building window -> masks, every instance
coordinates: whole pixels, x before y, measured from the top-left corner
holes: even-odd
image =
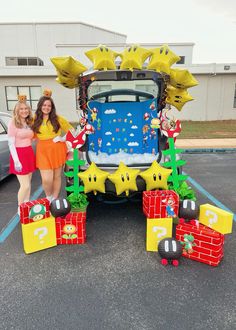
[[[234,100],[233,107],[236,108],[236,83],[235,85],[234,98]]]
[[[185,64],[185,56],[179,56],[180,58],[181,59],[177,62],[175,63],[178,64]]]
[[[6,64],[6,66],[43,66],[44,64],[42,60],[40,58],[36,57],[7,57],[5,58]]]
[[[42,95],[42,91],[41,86],[6,86],[5,89],[6,98],[7,110],[10,111],[14,110],[15,105],[18,100],[18,95],[26,95],[27,97],[27,101],[33,110],[37,110],[37,104],[39,99]]]

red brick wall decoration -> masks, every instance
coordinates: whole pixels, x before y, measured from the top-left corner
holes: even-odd
[[[23,224],[27,224],[50,217],[49,204],[49,203],[48,199],[44,198],[36,200],[27,202],[20,205],[20,222]],[[31,212],[34,210],[35,208],[35,212]],[[38,212],[38,216],[36,215]],[[42,211],[43,209],[43,212],[39,212]],[[34,217],[32,216],[35,215]]]
[[[193,253],[183,253],[184,257],[197,261],[205,263],[212,266],[218,266],[218,265],[223,257],[224,235],[219,233],[208,227],[201,224],[195,225],[187,223],[177,225],[176,230],[176,239],[184,243],[184,234],[193,235],[194,239],[195,246],[193,246]]]
[[[56,228],[57,244],[84,244],[86,240],[86,212],[72,212],[63,217],[64,218],[58,217],[56,219]]]
[[[177,216],[178,215],[179,207],[179,197],[177,193],[171,190],[160,190],[158,191],[144,191],[143,194],[143,211],[147,218],[165,218],[170,217],[172,218]]]

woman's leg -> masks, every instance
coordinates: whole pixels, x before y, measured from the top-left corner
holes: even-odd
[[[43,188],[45,192],[46,196],[47,197],[51,197],[53,193],[53,184],[54,170],[50,169],[46,170],[40,170],[42,181]]]
[[[19,205],[25,201],[25,200],[29,200],[31,185],[31,181],[32,173],[24,175],[17,175],[17,178],[20,184],[20,188],[18,192],[18,205]]]
[[[28,173],[29,185],[29,189],[25,197],[24,202],[26,202],[30,200],[31,187],[32,173],[30,173],[29,175]]]
[[[61,177],[62,167],[56,169],[54,169],[53,184],[53,190],[52,194],[54,199],[58,198],[59,192],[60,194],[61,184]]]

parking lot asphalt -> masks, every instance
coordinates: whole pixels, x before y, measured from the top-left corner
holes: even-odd
[[[141,201],[134,200],[123,204],[109,204],[98,201],[91,202],[87,214],[87,243],[83,245],[59,246],[29,255],[23,253],[21,231],[19,225],[0,246],[1,281],[0,286],[1,295],[0,308],[0,329],[139,329],[236,329],[236,311],[235,307],[236,293],[235,277],[236,269],[236,244],[235,233],[226,236],[223,260],[217,268],[182,258],[179,267],[161,266],[159,254],[145,251],[146,223],[143,213]],[[183,158],[187,160],[184,170],[197,182],[236,214],[236,153],[227,154],[184,154]],[[16,179],[11,177],[0,184],[1,229],[14,214],[16,209]],[[213,203],[206,197],[197,191],[198,203]],[[40,182],[39,174],[35,174],[32,192],[37,189]]]

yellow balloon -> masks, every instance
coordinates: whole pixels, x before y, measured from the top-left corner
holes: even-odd
[[[118,55],[119,57],[119,53],[113,51],[104,45],[99,45],[99,46],[93,49],[86,52],[85,53],[85,54],[91,61],[94,65],[94,69],[97,70],[114,70],[116,69],[115,60]]]
[[[78,61],[72,57],[70,56],[66,56],[68,57],[55,57],[51,58],[51,61],[54,65],[58,72],[59,70],[60,74],[61,75],[68,78],[75,78],[79,76],[82,73],[87,70],[87,67],[86,67]]]
[[[145,180],[146,184],[146,190],[159,189],[159,188],[167,190],[168,188],[167,181],[169,176],[172,172],[172,169],[167,169],[160,166],[158,162],[154,161],[150,167],[150,168],[140,173],[139,175]]]
[[[56,79],[57,82],[67,88],[72,89],[78,86],[78,80],[75,78],[68,78],[63,76],[59,74],[58,75],[58,77]],[[59,73],[59,71],[57,72]]]
[[[186,69],[170,69],[170,85],[171,85],[176,88],[180,88],[184,89],[185,88],[189,88],[198,85],[198,82],[190,72]]]
[[[175,63],[180,60],[180,57],[175,54],[175,53],[171,51],[168,45],[164,45],[158,48],[151,49],[151,58],[149,63],[147,67],[147,69],[155,70],[158,72],[163,72],[167,74],[171,73],[170,72],[170,67]]]
[[[186,102],[193,100],[193,98],[188,92],[186,89],[182,89],[171,87],[173,86],[168,86],[167,90],[166,88],[167,94],[166,103],[170,104],[174,106],[180,111]]]
[[[79,178],[83,181],[84,187],[84,192],[87,193],[93,191],[96,196],[97,192],[98,191],[102,193],[105,193],[105,182],[108,177],[109,173],[98,168],[94,162],[92,162],[88,169],[84,172],[78,173]]]
[[[134,69],[142,69],[143,64],[147,58],[151,55],[151,51],[147,49],[141,47],[137,45],[133,45],[133,46],[126,48],[120,55],[120,56],[122,59],[121,66],[120,64],[120,69],[128,69],[132,71]]]
[[[135,170],[128,167],[122,162],[120,162],[118,169],[112,174],[108,176],[108,179],[115,184],[116,192],[118,196],[124,192],[125,192],[127,197],[129,194],[129,190],[137,191],[138,189],[136,184],[136,180],[137,176],[140,171],[141,170]]]

